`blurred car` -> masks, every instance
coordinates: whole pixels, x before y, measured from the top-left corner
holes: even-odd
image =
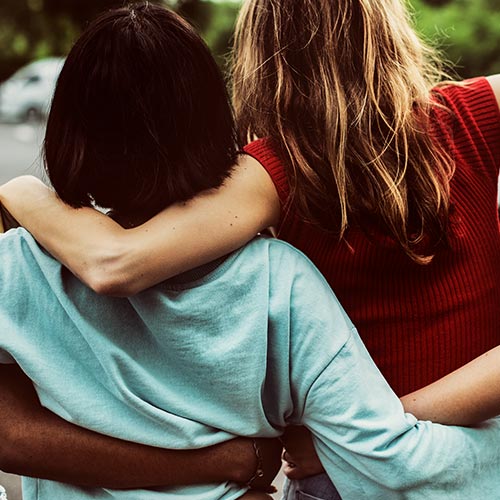
[[[8,121],[16,121],[39,120],[46,118],[58,77],[65,59],[53,57],[39,60],[28,64],[20,69],[0,85],[0,119]]]

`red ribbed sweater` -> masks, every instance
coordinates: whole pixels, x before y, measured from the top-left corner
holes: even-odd
[[[429,384],[500,343],[500,236],[497,206],[497,183],[500,159],[500,113],[492,89],[485,78],[470,80],[466,86],[449,86],[436,90],[453,114],[437,109],[434,119],[437,140],[446,146],[456,163],[456,170],[451,184],[452,200],[455,207],[451,248],[438,254],[431,264],[424,266],[413,263],[396,245],[381,244],[369,239],[360,231],[351,228],[347,235],[348,245],[302,221],[293,212],[281,219],[278,235],[304,252],[316,265],[324,275],[353,321],[375,361],[397,394],[402,395]],[[245,151],[259,161],[271,176],[284,207],[289,191],[284,165],[273,149],[271,139],[260,139],[246,146]]]

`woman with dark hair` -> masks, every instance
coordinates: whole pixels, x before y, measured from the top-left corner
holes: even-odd
[[[74,207],[97,205],[111,209],[110,216],[125,227],[132,227],[150,218],[167,206],[182,203],[205,190],[219,187],[230,174],[236,158],[236,143],[233,117],[222,75],[204,42],[188,23],[172,11],[146,2],[104,13],[84,31],[68,55],[58,81],[48,121],[44,147],[47,175],[63,200]],[[94,433],[65,421],[38,405],[32,386],[20,370],[12,365],[0,365],[0,396],[2,404],[0,466],[2,470],[90,487],[128,488],[233,482],[245,484],[253,478],[252,487],[269,482],[279,464],[280,446],[271,440],[233,439],[228,449],[224,441],[207,451],[192,449],[175,453]],[[274,450],[271,476],[257,477],[256,472],[267,448]],[[236,450],[239,446],[238,458],[222,469],[216,459]],[[0,220],[0,231],[15,221],[4,211]],[[25,483],[25,499],[34,493],[33,480]],[[270,498],[265,494],[250,492],[243,497],[250,499]],[[183,470],[169,471],[172,463]],[[216,461],[213,466],[206,466],[209,459]],[[256,445],[263,456],[256,456]],[[196,468],[194,460],[203,465]]]
[[[112,207],[115,214],[127,214],[142,222],[168,206],[191,199],[199,192],[219,187],[229,175],[236,159],[236,139],[233,119],[222,76],[208,49],[193,28],[173,12],[150,4],[142,4],[105,13],[91,24],[75,44],[67,58],[58,80],[47,125],[44,148],[46,172],[59,197],[73,207],[91,206]]]
[[[269,225],[278,227],[278,236],[298,246],[318,265],[367,339],[366,344],[400,396],[432,382],[499,344],[496,323],[500,273],[500,239],[496,195],[498,178],[500,75],[454,84],[441,84],[440,60],[417,36],[401,0],[292,1],[259,0],[245,2],[239,17],[235,45],[233,97],[241,139],[263,138],[250,144],[222,188],[204,193],[186,204],[170,207],[143,225],[128,232],[93,210],[72,211],[36,180],[26,178],[12,181],[0,191],[2,201],[45,247],[97,292],[127,296],[177,273],[232,250]],[[35,203],[43,204],[42,210],[35,210]],[[431,339],[441,337],[439,346]],[[421,300],[413,300],[417,290]]]
[[[398,0],[301,1],[250,0],[244,5],[237,30],[234,99],[241,137],[262,138],[246,147],[246,152],[223,185],[182,205],[175,205],[142,226],[126,232],[88,208],[75,213],[34,181],[16,181],[3,189],[2,200],[13,213],[55,255],[96,291],[127,295],[233,250],[267,226],[279,226],[279,235],[300,247],[314,260],[347,307],[384,374],[401,395],[426,385],[498,344],[496,324],[500,249],[496,201],[496,188],[499,121],[497,101],[499,78],[481,79],[458,85],[436,86],[440,73],[430,61],[430,53],[414,34],[402,5]],[[464,424],[497,413],[497,404],[483,405],[483,396],[498,403],[478,372],[463,387],[452,377],[450,392],[460,405],[451,407],[441,391],[430,389],[417,397],[421,407],[412,406],[419,416]],[[57,223],[45,220],[46,214],[57,214]],[[23,200],[25,194],[40,193],[34,200]],[[494,368],[498,349],[488,359]],[[44,216],[38,215],[33,207],[43,207]],[[406,400],[410,408],[416,396]]]

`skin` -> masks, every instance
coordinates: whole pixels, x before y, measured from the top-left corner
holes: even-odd
[[[0,365],[0,405],[2,412],[0,423],[0,469],[6,472],[93,487],[97,486],[121,489],[144,487],[169,486],[231,481],[245,483],[253,475],[257,464],[251,441],[240,438],[208,448],[197,450],[164,450],[123,441],[92,432],[65,421],[41,406],[31,382],[16,365]],[[253,486],[267,488],[281,465],[279,458],[281,447],[279,440],[259,440],[267,475]]]
[[[42,245],[76,274],[85,283],[99,293],[118,295],[131,295],[160,281],[232,251],[247,242],[258,232],[279,222],[280,208],[278,196],[270,177],[256,160],[243,156],[240,160],[229,180],[219,189],[203,193],[187,203],[171,206],[143,225],[126,231],[105,216],[89,208],[74,210],[58,200],[56,195],[35,178],[29,177],[18,178],[0,188],[0,199],[22,225],[28,228]],[[498,371],[500,353],[495,350],[430,386],[402,399],[406,406],[420,418],[446,423],[469,424],[500,413],[500,401],[493,388],[497,388],[500,378]],[[500,107],[500,74],[488,78]],[[297,462],[291,443],[288,451]]]
[[[404,396],[401,399],[406,412],[411,413],[421,420],[428,420],[450,425],[470,426],[500,414],[500,346],[491,350],[441,379],[426,387]],[[300,479],[323,472],[322,466],[316,454],[309,431],[301,427],[289,427],[282,440],[287,451],[282,455],[285,462],[284,472],[291,479]]]
[[[500,346],[489,351],[448,375],[424,388],[404,396],[401,400],[406,410],[419,418],[451,425],[470,426],[487,419],[500,413]],[[443,402],[440,404],[433,404],[436,402]]]
[[[197,484],[232,481],[244,484],[252,478],[258,466],[252,439],[238,438],[207,448],[192,450],[167,450],[119,440],[81,428],[66,421],[42,407],[31,382],[17,365],[0,365],[0,406],[2,414],[0,421],[0,471],[93,487],[97,486],[120,489]],[[281,465],[280,455],[282,446],[278,439],[257,439],[263,462],[264,476],[252,482],[252,487],[266,491],[275,491],[270,485]],[[260,491],[251,491],[240,498],[248,500],[264,500],[272,498]],[[0,217],[0,233],[4,229]]]
[[[90,208],[74,210],[60,201],[54,193],[33,177],[26,176],[15,179],[0,188],[0,200],[50,253],[97,293],[121,296],[130,296],[163,280],[224,255],[248,242],[258,232],[278,224],[280,217],[280,204],[277,192],[269,175],[256,160],[248,156],[241,156],[229,179],[219,189],[205,192],[188,202],[171,206],[142,225],[126,231],[102,214]],[[500,74],[488,77],[500,108]]]
[[[271,178],[255,159],[242,155],[229,180],[219,189],[205,192],[188,202],[171,206],[141,226],[126,230],[101,213],[89,208],[75,210],[60,201],[55,194],[34,177],[25,176],[12,180],[0,188],[0,200],[24,227],[39,228],[32,232],[37,240],[80,279],[98,293],[122,296],[130,296],[165,279],[222,256],[244,245],[260,231],[278,223],[280,211],[279,200]],[[46,224],[47,219],[61,224]],[[84,245],[74,244],[83,238]],[[15,200],[30,200],[26,204]],[[192,240],[197,244],[185,245]],[[74,226],[76,216],[78,227]]]

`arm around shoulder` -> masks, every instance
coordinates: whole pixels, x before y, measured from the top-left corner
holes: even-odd
[[[2,410],[0,421],[0,471],[87,486],[96,486],[114,488],[128,488],[181,485],[231,481],[245,483],[253,476],[258,463],[251,439],[238,438],[207,448],[188,450],[167,450],[124,441],[89,431],[66,421],[41,406],[31,382],[16,365],[0,364],[0,406]],[[271,482],[279,467],[281,446],[278,440],[260,440],[259,445],[264,457],[266,474],[258,486],[264,487]]]
[[[111,295],[132,295],[170,277],[229,253],[252,239],[256,233],[278,222],[280,209],[278,196],[270,177],[259,163],[249,156],[241,156],[231,175],[220,188],[201,193],[190,201],[170,206],[142,225],[126,231],[105,215],[91,208],[73,209],[58,199],[55,193],[35,178],[25,177],[13,180],[0,188],[0,200],[16,218],[49,252],[96,292]]]

